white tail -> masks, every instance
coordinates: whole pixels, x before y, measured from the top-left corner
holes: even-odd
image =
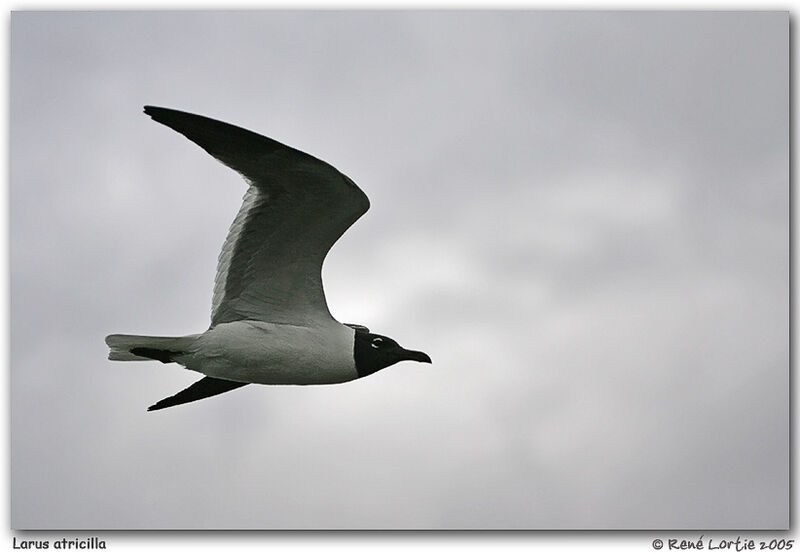
[[[182,352],[186,350],[197,337],[199,335],[193,335],[181,337],[163,337],[114,334],[106,337],[105,342],[110,348],[108,359],[116,361],[151,361],[152,358],[134,355],[130,351],[135,348],[146,348],[151,349]]]

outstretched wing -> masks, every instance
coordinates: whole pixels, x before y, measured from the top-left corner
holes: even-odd
[[[210,377],[204,377],[187,388],[172,396],[161,400],[148,408],[148,411],[154,411],[190,402],[217,395],[249,384]]]
[[[230,229],[219,258],[212,305],[212,325],[245,319],[300,325],[330,317],[321,281],[321,265],[332,245],[369,207],[369,200],[354,182],[330,165],[312,156],[250,131],[205,117],[169,109],[146,106],[144,111],[155,120],[186,136],[220,161],[243,175],[250,184],[241,207]]]

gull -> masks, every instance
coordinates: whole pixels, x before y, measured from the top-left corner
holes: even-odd
[[[322,264],[330,248],[347,229],[369,209],[369,199],[353,181],[328,163],[274,140],[239,127],[199,115],[161,107],[145,106],[144,112],[154,120],[185,136],[219,161],[242,175],[249,185],[241,207],[230,228],[219,257],[213,293],[210,327],[203,333],[174,337],[113,334],[106,337],[110,360],[173,362],[205,376],[180,392],[149,407],[149,412],[221,394],[251,383],[270,385],[318,385],[343,383],[362,378],[404,360],[431,363],[430,357],[423,352],[405,349],[388,336],[371,333],[367,326],[341,323],[330,314],[324,294],[321,275]]]

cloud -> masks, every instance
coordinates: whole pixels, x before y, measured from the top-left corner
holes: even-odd
[[[12,19],[11,108],[12,528],[780,528],[788,525],[788,255],[788,19],[782,13],[269,12],[14,13]],[[322,157],[354,179],[369,195],[373,208],[334,246],[323,270],[330,308],[341,321],[361,323],[432,355],[433,367],[405,363],[348,385],[324,387],[248,387],[194,405],[147,414],[144,407],[190,384],[199,375],[161,364],[110,364],[102,338],[112,332],[188,335],[207,326],[216,257],[246,188],[241,179],[183,138],[155,125],[139,112],[145,103],[162,104],[232,121]]]

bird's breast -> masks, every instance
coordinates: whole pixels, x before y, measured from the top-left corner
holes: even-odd
[[[315,326],[286,325],[256,321],[239,321],[217,325],[199,337],[194,345],[191,357],[186,362],[186,367],[213,377],[252,383],[271,384],[293,384],[297,385],[341,383],[358,377],[353,356],[354,331],[332,320],[330,324]]]

